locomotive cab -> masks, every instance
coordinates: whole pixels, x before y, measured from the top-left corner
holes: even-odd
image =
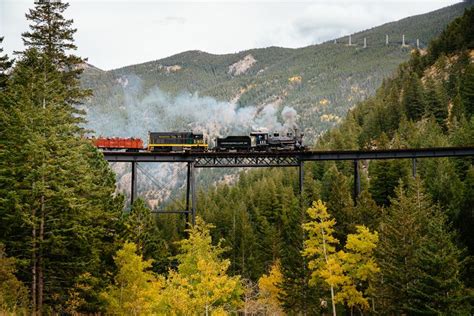
[[[256,149],[259,150],[266,149],[268,146],[268,137],[269,137],[268,133],[264,132],[252,132],[251,134],[250,132],[251,143],[251,147]]]

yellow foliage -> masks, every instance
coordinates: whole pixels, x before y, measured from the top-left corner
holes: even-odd
[[[330,114],[324,114],[320,116],[321,123],[322,122],[332,122],[330,121],[338,122],[342,119],[336,115]]]
[[[145,260],[137,254],[137,246],[132,243],[126,243],[114,258],[118,269],[114,284],[107,289],[101,296],[107,303],[107,313],[117,315],[225,315],[229,312],[236,311],[241,304],[242,287],[240,281],[240,276],[229,277],[226,273],[230,264],[230,260],[223,260],[218,257],[225,250],[219,245],[213,247],[209,229],[213,226],[205,224],[199,217],[195,226],[188,230],[189,238],[179,242],[181,253],[176,257],[179,263],[177,271],[171,269],[167,279],[161,276],[157,276],[148,270],[151,266],[152,260]]]
[[[277,286],[282,283],[283,279],[283,275],[281,271],[281,265],[278,259],[271,267],[270,271],[268,275],[264,274],[258,281],[259,293],[259,302],[266,307],[268,313],[272,315],[283,315],[283,311],[282,311],[278,297],[283,291]]]
[[[380,270],[373,257],[373,252],[378,241],[378,232],[372,232],[364,226],[356,226],[356,234],[349,234],[344,249],[336,252],[336,245],[340,242],[333,236],[334,230],[335,220],[331,218],[324,203],[319,200],[313,203],[307,212],[312,221],[303,225],[304,230],[309,234],[304,244],[303,255],[309,258],[308,266],[312,273],[311,283],[313,284],[320,280],[324,281],[335,293],[334,297],[332,298],[334,303],[345,303],[350,307],[357,306],[364,310],[369,308],[368,300],[363,296],[370,293],[370,284],[374,277]],[[355,286],[363,281],[366,281],[369,285],[364,291],[360,290]]]
[[[327,99],[324,98],[320,100],[319,103],[320,105],[325,106],[329,105],[330,103],[331,102]]]
[[[136,254],[137,250],[137,246],[133,243],[126,242],[122,249],[118,251],[114,259],[118,268],[118,272],[115,278],[115,284],[108,287],[107,292],[102,293],[102,297],[107,303],[107,313],[117,315],[136,315],[151,314],[159,307],[160,301],[160,296],[164,283],[163,279],[155,276],[151,271],[146,271],[151,267],[152,261],[150,260],[144,261],[142,257]]]
[[[293,76],[288,79],[290,83],[301,83],[302,79],[302,77],[300,76]]]
[[[230,277],[226,273],[231,261],[219,259],[219,255],[224,251],[219,245],[213,247],[209,229],[213,226],[205,224],[199,217],[195,226],[188,230],[189,238],[180,242],[181,254],[177,256],[179,262],[178,271],[170,271],[163,294],[163,305],[165,309],[160,310],[165,313],[174,313],[180,315],[190,315],[211,313],[221,315],[226,312],[238,308],[241,304],[241,298],[242,290],[239,276]]]

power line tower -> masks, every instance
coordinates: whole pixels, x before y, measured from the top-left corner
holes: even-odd
[[[34,0],[34,4],[38,5],[47,4],[55,3],[59,3],[62,1],[60,0]]]

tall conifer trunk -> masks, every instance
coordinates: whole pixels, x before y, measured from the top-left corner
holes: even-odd
[[[45,209],[44,194],[41,197],[41,212],[40,217],[39,240],[39,244],[38,261],[37,265],[38,271],[38,313],[40,315],[42,314],[43,306],[44,279],[43,262],[43,252],[44,230],[44,223]]]
[[[36,211],[33,207],[32,214],[32,245],[31,266],[32,278],[31,287],[32,309],[32,314],[35,315],[36,313],[37,308],[36,299],[36,287],[37,283],[36,272]]]

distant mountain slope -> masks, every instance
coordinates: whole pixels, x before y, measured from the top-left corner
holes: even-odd
[[[385,77],[389,76],[400,63],[408,59],[412,46],[401,47],[401,37],[405,33],[406,43],[412,45],[419,39],[422,47],[442,31],[450,21],[463,13],[464,9],[472,4],[464,2],[443,9],[393,22],[352,35],[353,46],[346,45],[347,38],[339,38],[336,44],[332,42],[295,49],[273,47],[243,51],[235,54],[215,55],[197,51],[188,51],[163,59],[104,72],[85,70],[82,84],[94,90],[94,96],[88,103],[91,125],[100,134],[110,134],[131,133],[130,129],[123,129],[119,122],[108,128],[104,128],[104,123],[94,124],[96,119],[102,120],[109,115],[108,121],[116,121],[114,115],[125,121],[130,121],[130,109],[143,112],[150,108],[176,106],[184,101],[175,97],[195,95],[185,100],[196,105],[186,109],[195,108],[197,112],[205,102],[226,102],[238,108],[252,106],[258,109],[256,113],[268,107],[273,108],[276,118],[282,120],[278,113],[286,106],[294,107],[299,115],[298,124],[303,127],[309,138],[313,138],[337,123],[351,107],[373,93]],[[190,124],[191,118],[180,120],[174,118],[175,125],[150,124],[151,128],[165,128],[184,129],[194,127]],[[145,118],[153,123],[153,115],[160,115],[152,111]],[[389,35],[390,45],[385,45],[385,34]],[[363,37],[367,38],[367,48],[362,47]],[[137,102],[142,105],[137,108],[133,107]],[[211,97],[202,101],[199,97]],[[144,136],[142,131],[135,136]],[[159,88],[159,98],[155,92]]]

